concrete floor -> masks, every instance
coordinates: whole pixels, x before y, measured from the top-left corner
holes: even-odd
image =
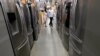
[[[49,27],[43,27],[40,32],[38,41],[35,42],[34,47],[33,47],[31,52],[31,56],[68,56],[68,53],[64,48],[62,44],[59,36],[55,28],[52,28],[48,26]]]

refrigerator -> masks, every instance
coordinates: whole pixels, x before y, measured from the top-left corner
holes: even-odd
[[[7,24],[6,25],[7,21],[6,22],[7,18],[7,15],[6,15],[3,7],[0,1],[0,56],[14,56],[13,48],[11,44],[12,44],[10,40],[10,36],[8,31]]]
[[[100,1],[100,0],[73,0],[72,2],[71,15],[70,26],[70,30],[69,45],[69,56],[100,56],[100,38],[99,40],[100,34],[99,36],[100,30],[99,30],[100,28],[100,24],[99,26],[100,22],[99,23],[100,19],[100,15],[99,17],[100,13],[100,6],[98,6]]]
[[[15,55],[16,56],[29,56],[30,54],[30,45],[29,44],[27,32],[26,25],[25,21],[24,16],[21,5],[19,4],[21,3],[17,3],[15,4],[16,6],[15,7],[16,11],[14,12],[7,12],[8,19],[7,22],[9,30],[9,32],[11,36],[10,38],[12,43],[13,48]]]
[[[33,35],[33,31],[31,23],[31,16],[28,5],[27,3],[23,5],[23,10],[25,19],[27,31],[29,41],[30,45],[31,50],[32,49],[34,42]]]

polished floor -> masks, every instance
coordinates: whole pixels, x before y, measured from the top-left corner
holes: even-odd
[[[57,31],[56,28],[56,12],[53,20],[53,27],[51,27],[49,26],[50,20],[49,18],[48,18],[46,23],[47,27],[42,27],[39,35],[38,41],[36,41],[32,49],[31,54],[30,56],[68,56],[68,53],[65,49],[61,41]]]
[[[38,41],[35,42],[34,47],[33,47],[31,52],[31,56],[68,56],[68,54],[66,50],[64,48],[62,44],[59,36],[55,28],[52,28],[48,26],[49,27],[42,27],[41,31],[40,32]]]

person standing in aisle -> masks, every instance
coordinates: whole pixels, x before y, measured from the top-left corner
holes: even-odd
[[[50,21],[49,25],[52,26],[53,26],[53,23],[52,23],[54,16],[54,12],[52,8],[50,7],[51,8],[47,11],[47,15],[50,19]]]

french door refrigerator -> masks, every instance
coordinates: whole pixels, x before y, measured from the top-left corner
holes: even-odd
[[[100,42],[99,44],[100,40],[99,38],[100,36],[100,32],[99,28],[100,30],[100,24],[99,26],[100,22],[100,15],[99,17],[100,13],[100,6],[98,6],[100,1],[100,0],[73,0],[72,3],[71,13],[70,28],[70,36],[69,40],[70,38],[69,43],[69,56],[100,56]]]

